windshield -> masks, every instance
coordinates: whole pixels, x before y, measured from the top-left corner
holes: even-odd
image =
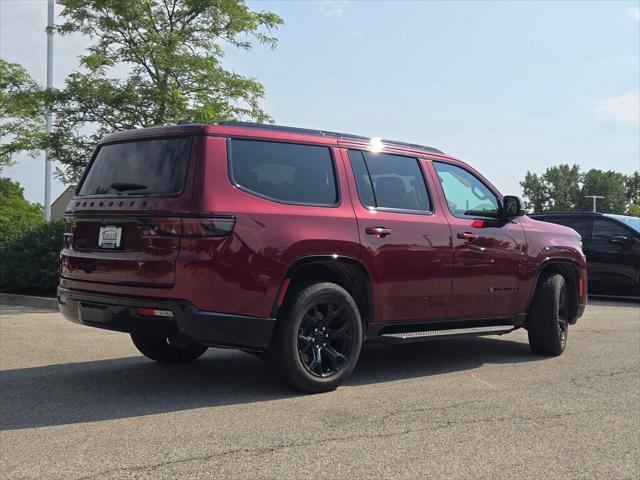
[[[640,218],[636,217],[620,215],[607,214],[606,216],[613,218],[624,223],[638,232],[640,232]]]
[[[101,146],[79,191],[78,196],[97,195],[170,195],[180,193],[185,182],[191,141],[191,137],[180,137],[137,141],[109,144]]]

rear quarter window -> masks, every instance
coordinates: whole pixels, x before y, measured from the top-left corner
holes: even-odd
[[[102,145],[97,152],[78,193],[79,196],[102,195],[177,195],[183,190],[188,167],[191,142],[191,137],[142,140]]]
[[[231,139],[229,144],[230,176],[235,185],[249,192],[278,202],[319,206],[332,206],[338,204],[338,198],[333,160],[329,147],[251,140]]]

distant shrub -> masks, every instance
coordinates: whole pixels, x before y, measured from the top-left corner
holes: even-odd
[[[56,220],[51,222],[17,222],[1,225],[3,230],[0,236],[0,291],[10,293],[18,293],[42,295],[50,295],[55,293],[58,281],[59,253],[62,247],[63,241],[64,221]]]

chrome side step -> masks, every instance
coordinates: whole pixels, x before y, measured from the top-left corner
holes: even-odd
[[[432,338],[455,336],[472,335],[480,336],[483,335],[499,335],[509,333],[518,327],[511,325],[498,325],[496,326],[486,326],[448,329],[440,330],[434,330],[407,332],[389,333],[382,334],[377,338],[381,341],[397,343],[416,341]]]

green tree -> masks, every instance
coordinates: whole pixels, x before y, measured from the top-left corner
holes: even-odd
[[[45,113],[45,93],[39,85],[33,80],[25,69],[19,65],[0,59],[0,140],[0,171],[5,167],[11,165],[16,154],[24,151],[31,152],[42,147],[44,139],[45,129],[44,117]]]
[[[259,106],[264,94],[263,86],[255,80],[224,69],[221,63],[226,45],[250,51],[253,40],[275,48],[277,40],[269,33],[283,22],[275,13],[251,11],[242,0],[69,0],[63,11],[65,21],[54,28],[60,34],[81,33],[96,40],[79,60],[85,70],[71,74],[57,100],[55,134],[52,140],[52,154],[67,167],[60,174],[67,181],[74,181],[79,177],[96,142],[107,132],[175,123],[186,118],[198,123],[208,123],[228,119],[251,119],[261,122],[272,120]],[[130,69],[124,77],[110,75],[115,67]],[[90,134],[85,133],[88,125],[96,126]]]
[[[536,212],[554,211],[559,212],[573,211],[580,198],[580,184],[582,177],[578,165],[561,164],[547,169],[541,176],[527,171],[525,178],[521,183],[526,202],[528,208]]]
[[[59,253],[62,246],[64,224],[60,220],[44,223],[42,205],[29,203],[24,197],[22,187],[8,178],[0,178],[0,239],[0,291],[7,292],[38,294],[54,294],[58,280]]]
[[[545,208],[549,201],[547,189],[544,183],[542,176],[538,176],[537,174],[527,171],[525,178],[520,184],[522,187],[526,205],[528,209],[537,212],[541,212],[545,211]]]
[[[24,198],[23,189],[18,183],[14,182],[8,178],[0,178],[0,229],[3,235],[1,237],[6,238],[8,229],[19,228],[34,225],[43,221],[43,208],[38,204],[33,204],[29,202]]]
[[[632,174],[627,176],[625,180],[625,195],[627,204],[626,205],[626,213],[629,215],[640,217],[640,171],[637,171]]]
[[[173,124],[182,119],[189,119],[197,123],[213,123],[224,119],[254,120],[260,122],[270,122],[272,118],[260,107],[265,88],[256,80],[225,69],[222,64],[225,48],[251,50],[256,42],[274,48],[278,42],[272,33],[283,21],[274,12],[253,11],[241,0],[67,0],[62,15],[64,20],[52,29],[62,35],[77,33],[85,35],[89,43],[86,54],[80,57],[81,69],[68,76],[64,89],[48,92],[46,99],[55,116],[54,133],[46,139],[53,155],[63,166],[56,172],[64,182],[73,182],[79,178],[97,141],[107,133],[127,129]],[[4,149],[12,151],[42,148],[42,143],[30,138],[25,131],[18,131]],[[30,90],[32,86],[28,78],[18,78],[17,87]],[[2,119],[8,115],[0,111]]]
[[[603,213],[610,213],[621,214],[626,211],[625,182],[625,175],[621,173],[613,171],[604,171],[596,169],[590,169],[583,177],[581,192],[577,206],[577,209],[583,211],[591,211],[593,207],[593,200],[584,197],[588,195],[599,195],[605,197],[597,200],[597,211]]]

